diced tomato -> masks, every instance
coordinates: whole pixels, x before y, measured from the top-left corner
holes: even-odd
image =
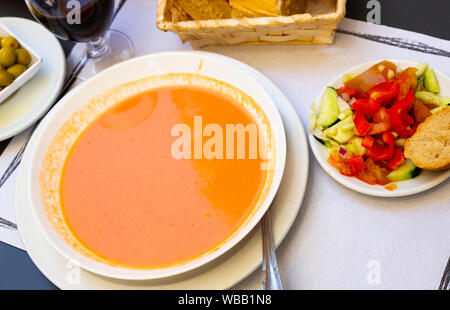
[[[338,169],[341,174],[348,176],[354,176],[354,175],[350,166],[347,160],[337,151],[333,151],[330,155],[328,159],[328,163],[332,166]]]
[[[353,156],[355,157],[351,157],[348,161],[349,164],[353,174],[356,175],[362,171],[365,167],[365,163],[363,157],[361,156]]]
[[[413,112],[415,121],[420,124],[421,123],[425,121],[425,119],[432,115],[432,114],[428,108],[421,102],[417,100],[416,100],[413,105]]]
[[[399,99],[403,99],[406,96],[410,89],[414,89],[414,91],[417,85],[418,81],[418,79],[416,73],[417,72],[417,68],[409,67],[401,72],[397,78],[397,82],[399,86]]]
[[[367,156],[370,158],[381,161],[390,159],[393,156],[395,147],[395,137],[389,132],[384,132],[382,138],[384,145],[380,143],[375,142],[369,150],[368,149]]]
[[[362,146],[368,149],[370,149],[373,145],[375,141],[375,140],[372,136],[368,135],[366,135],[363,140],[362,142]]]
[[[389,120],[389,115],[386,108],[382,107],[380,107],[380,109],[375,113],[374,113],[373,117],[373,121],[377,123],[382,122],[388,122]]]
[[[365,162],[365,168],[357,175],[358,179],[359,179],[369,184],[376,185],[374,184],[385,185],[391,182],[387,179],[387,175],[391,172],[387,169],[379,166],[370,158],[368,158]]]
[[[386,185],[385,188],[386,189],[390,191],[393,191],[399,188],[398,187],[395,183],[391,183],[393,184]]]
[[[345,88],[350,89],[357,89],[362,94],[369,90],[373,87],[381,83],[385,82],[389,80],[389,69],[395,73],[396,73],[397,69],[396,65],[391,62],[387,61],[383,61],[376,64],[360,74],[346,83],[345,84]]]
[[[440,106],[438,106],[433,104],[423,103],[429,110],[432,110],[438,107]],[[416,100],[417,102],[417,99]]]
[[[370,135],[375,135],[380,134],[384,132],[392,130],[392,126],[391,126],[390,122],[382,122],[378,123],[373,123],[371,128],[368,133]]]
[[[354,117],[354,121],[357,132],[359,136],[364,136],[368,133],[372,126],[367,120],[364,115],[363,113],[356,111]]]
[[[371,130],[369,132],[370,135],[374,135],[382,133],[386,131],[388,131],[392,130],[392,126],[390,122],[389,114],[387,113],[387,109],[383,107],[379,107],[381,108],[374,114],[373,115],[373,121]]]
[[[388,167],[393,170],[397,169],[398,167],[399,166],[405,162],[405,158],[402,149],[397,147],[395,150],[393,157],[391,158],[387,164]]]

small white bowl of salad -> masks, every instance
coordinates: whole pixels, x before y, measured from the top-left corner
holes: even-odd
[[[321,167],[339,183],[358,192],[374,196],[387,197],[395,197],[415,194],[431,188],[445,181],[450,175],[450,169],[443,171],[433,171],[423,170],[415,166],[411,160],[404,157],[404,144],[414,133],[419,124],[425,121],[427,117],[450,105],[450,80],[448,76],[425,63],[420,63],[404,60],[383,60],[369,62],[350,69],[332,81],[321,92],[312,106],[308,127],[309,139],[312,150]]]

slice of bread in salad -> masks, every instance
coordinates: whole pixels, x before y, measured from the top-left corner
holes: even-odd
[[[450,107],[447,107],[427,118],[424,122],[419,125],[415,134],[407,140],[404,150],[405,157],[411,159],[416,166],[428,170],[442,170],[450,168]]]

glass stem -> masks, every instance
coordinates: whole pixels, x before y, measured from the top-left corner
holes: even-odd
[[[102,56],[107,50],[107,46],[105,40],[103,36],[99,36],[99,37],[95,39],[88,42],[87,47],[87,52],[89,57],[92,58],[96,58]]]

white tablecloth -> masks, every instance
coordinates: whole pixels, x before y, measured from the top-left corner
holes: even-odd
[[[450,181],[424,193],[404,198],[392,199],[375,198],[356,193],[338,184],[325,173],[311,154],[311,159],[308,186],[301,210],[288,236],[278,249],[277,253],[285,288],[290,289],[437,289],[450,253]],[[342,23],[334,45],[286,45],[209,47],[202,49],[236,58],[258,69],[278,85],[291,101],[306,128],[311,104],[318,92],[332,79],[348,68],[370,60],[387,58],[423,61],[449,75],[450,71],[450,42],[407,31],[346,19]],[[112,27],[128,34],[135,43],[137,55],[169,50],[192,49],[189,44],[182,44],[176,35],[159,31],[155,25],[156,1],[134,0],[127,2],[117,17]],[[0,189],[0,217],[14,224],[14,209],[13,193],[15,174]],[[19,136],[13,140],[0,158],[0,175],[23,143],[24,137]],[[0,222],[0,240],[22,248],[17,230]],[[239,289],[258,289],[260,285],[260,271],[258,270],[234,288]],[[392,40],[384,37],[401,38]]]

